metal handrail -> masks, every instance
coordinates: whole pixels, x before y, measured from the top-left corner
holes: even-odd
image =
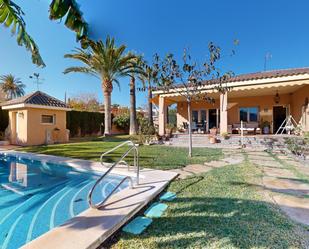
[[[138,186],[139,182],[139,170],[140,172],[139,163],[139,158],[138,149],[136,145],[131,141],[127,141],[123,143],[106,152],[101,154],[100,159],[101,165],[105,166],[104,165],[103,162],[103,158],[108,154],[126,145],[130,146],[128,150],[124,153],[123,154],[120,159],[113,164],[112,165],[95,183],[88,194],[88,198],[87,196],[88,202],[90,207],[98,209],[104,205],[104,204],[112,195],[126,180],[130,180],[130,187],[133,188],[133,181],[132,177],[128,176],[127,176],[121,180],[119,184],[115,186],[113,190],[111,192],[104,200],[97,204],[92,203],[92,197],[94,190],[101,181],[118,165],[121,164],[126,164],[128,167],[128,171],[129,169],[129,164],[124,161],[124,159],[133,149],[134,151],[134,165],[136,169],[137,176],[136,177],[136,183]]]

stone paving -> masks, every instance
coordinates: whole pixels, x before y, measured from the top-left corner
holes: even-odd
[[[245,153],[244,152],[240,149],[231,149],[223,149],[224,158],[218,161],[213,161],[202,164],[195,164],[189,165],[181,169],[170,170],[179,174],[178,178],[182,179],[195,176],[201,173],[207,172],[213,169],[235,164],[239,164],[245,160],[244,154],[246,155],[249,161],[260,167],[263,173],[261,185],[259,187],[266,192],[271,201],[276,203],[281,209],[285,213],[293,220],[302,224],[309,226],[309,165],[305,165],[302,163],[289,156],[281,154],[277,151],[276,155],[277,159],[270,154],[263,150],[255,149],[245,149]],[[288,168],[286,164],[291,165]],[[299,175],[305,176],[300,178]]]
[[[260,152],[251,151],[247,153],[249,161],[259,166],[263,170],[262,187],[276,204],[293,220],[302,224],[309,226],[309,178],[300,177],[296,172],[300,173],[302,175],[307,175],[309,167],[286,155],[276,154],[279,160],[277,160],[272,156],[266,152]],[[287,163],[293,167],[293,171],[291,168],[286,166]]]
[[[215,168],[218,168],[223,167],[229,165],[238,164],[244,161],[244,156],[241,150],[235,150],[226,149],[228,150],[223,150],[224,156],[224,158],[220,160],[216,161],[207,162],[203,164],[197,164],[187,165],[186,167],[179,169],[174,169],[169,171],[175,172],[179,174],[178,178],[181,179],[185,179],[185,178],[194,176],[201,173],[205,173]]]

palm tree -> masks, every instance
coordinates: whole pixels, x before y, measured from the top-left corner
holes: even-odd
[[[137,133],[137,124],[136,107],[136,91],[135,80],[136,80],[134,75],[131,75],[130,78],[130,120],[129,135],[136,135]]]
[[[136,55],[136,59],[134,62],[135,71],[131,74],[130,75],[130,125],[129,134],[132,135],[136,135],[137,133],[137,124],[136,105],[136,76],[137,74],[139,78],[139,75],[143,74],[142,63],[143,65],[142,57]]]
[[[0,77],[0,86],[2,90],[5,94],[7,99],[10,100],[17,97],[23,96],[25,93],[24,89],[25,87],[25,86],[20,79],[11,74],[7,74],[9,75],[4,75]]]
[[[148,94],[148,120],[149,124],[153,126],[153,105],[151,100],[152,98],[152,93],[153,83],[156,83],[157,81],[158,70],[158,65],[155,63],[151,66],[148,65],[146,61],[143,61],[142,66],[142,73],[139,74],[139,79],[142,81],[143,85],[143,90],[146,90],[147,88]]]
[[[113,88],[113,83],[115,83],[119,86],[118,78],[128,76],[136,71],[136,56],[130,53],[125,54],[126,46],[124,45],[117,47],[114,40],[109,37],[108,36],[104,44],[101,40],[96,42],[90,40],[88,49],[76,49],[73,54],[67,54],[63,57],[79,60],[85,65],[83,66],[67,68],[64,72],[65,74],[73,72],[76,72],[88,74],[95,76],[101,80],[102,88],[104,96],[105,120],[105,128],[104,135],[111,135],[111,95]]]

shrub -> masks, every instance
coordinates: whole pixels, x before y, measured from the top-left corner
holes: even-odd
[[[113,123],[117,128],[121,130],[125,130],[125,131],[129,129],[130,123],[130,118],[129,113],[125,113],[121,114],[113,118]]]
[[[154,126],[149,123],[148,119],[143,117],[139,117],[138,119],[139,133],[145,135],[154,135],[156,131]]]
[[[156,132],[155,127],[149,123],[148,119],[142,116],[140,116],[138,117],[139,135],[139,141],[141,144],[150,143],[152,139],[153,141],[153,136]]]
[[[230,137],[229,133],[225,132],[224,132],[220,135],[226,140],[230,138]]]

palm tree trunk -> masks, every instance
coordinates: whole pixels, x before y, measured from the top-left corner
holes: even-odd
[[[111,115],[111,92],[109,91],[104,91],[104,108],[105,112],[104,121],[104,135],[111,135],[111,122],[112,124]]]
[[[150,125],[153,126],[153,105],[151,100],[152,98],[152,89],[150,85],[149,84],[148,91],[148,120]]]
[[[111,95],[113,88],[112,82],[110,82],[107,80],[103,80],[102,85],[102,86],[104,97],[104,136],[112,135],[111,129],[112,127],[112,123],[111,116],[112,118],[111,111]]]
[[[129,134],[132,135],[136,135],[137,133],[137,125],[136,108],[136,99],[135,82],[135,78],[133,77],[131,77],[130,84],[130,127]]]

